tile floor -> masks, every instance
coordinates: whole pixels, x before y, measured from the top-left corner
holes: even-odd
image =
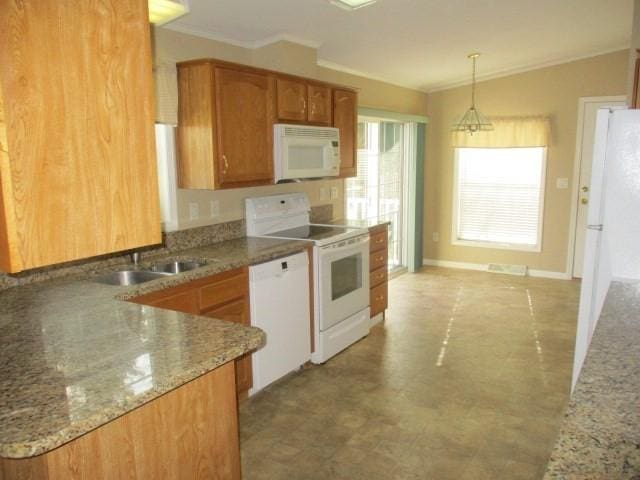
[[[516,277],[480,272],[425,267],[421,273],[401,275],[390,283],[390,305],[385,322],[372,329],[370,335],[321,366],[311,366],[289,376],[241,404],[240,413],[242,468],[244,480],[357,479],[509,480],[542,478],[568,396],[579,291],[579,282]]]

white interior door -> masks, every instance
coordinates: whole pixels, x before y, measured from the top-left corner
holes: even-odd
[[[585,245],[588,207],[591,185],[591,173],[593,156],[595,127],[597,109],[605,107],[622,107],[626,106],[625,97],[594,97],[580,99],[577,150],[576,158],[579,164],[577,183],[578,187],[577,204],[577,216],[576,220],[572,276],[578,278],[583,278],[583,263],[585,252]]]

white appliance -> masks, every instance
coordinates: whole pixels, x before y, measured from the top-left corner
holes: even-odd
[[[614,109],[603,108],[597,112],[589,203],[584,262],[575,350],[572,389],[577,381],[611,281],[640,281],[640,256],[637,249],[640,244],[640,147],[640,110]]]
[[[175,125],[167,124],[155,123],[156,146],[157,166],[162,228],[165,232],[177,230],[178,226],[177,183],[177,173],[175,135]]]
[[[308,257],[306,251],[297,254],[249,267],[251,319],[252,325],[261,328],[267,335],[266,345],[252,354],[253,388],[248,392],[252,395],[310,360],[310,323]]]
[[[330,177],[339,175],[340,159],[340,148],[339,129],[331,127],[320,127],[300,125],[280,124],[274,124],[274,162],[275,182],[289,180]]]
[[[309,218],[310,205],[307,196],[299,193],[245,199],[247,235],[313,241],[314,293],[314,351],[311,356],[311,362],[318,364],[322,363],[369,333],[369,237],[367,229],[311,224]]]

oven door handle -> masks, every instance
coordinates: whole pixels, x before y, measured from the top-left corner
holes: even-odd
[[[354,242],[349,242],[349,240],[345,240],[332,245],[325,246],[320,248],[323,252],[328,253],[338,253],[342,252],[346,250],[355,249],[359,249],[367,246],[369,242],[368,235],[367,238],[363,240],[359,239]]]

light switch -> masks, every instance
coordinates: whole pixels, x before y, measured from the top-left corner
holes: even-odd
[[[439,232],[433,232],[432,236],[433,242],[439,242]]]
[[[568,178],[557,178],[556,181],[556,185],[557,189],[567,189],[569,185],[569,183]]]

